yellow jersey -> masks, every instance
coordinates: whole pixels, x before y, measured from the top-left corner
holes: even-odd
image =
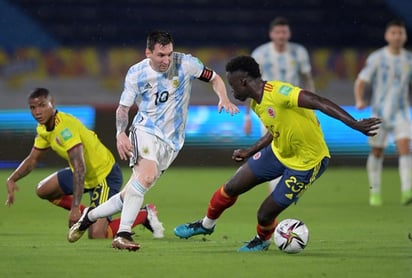
[[[68,154],[68,151],[74,147],[81,144],[83,145],[84,157],[86,167],[85,186],[84,184],[85,189],[94,188],[104,180],[111,171],[115,161],[113,154],[107,149],[99,139],[94,131],[88,129],[80,120],[69,114],[58,111],[55,116],[55,126],[53,130],[47,131],[46,125],[38,124],[36,129],[37,133],[34,142],[34,147],[38,149],[44,149],[51,148],[61,157],[69,163],[71,169],[73,170]]]
[[[265,127],[274,136],[271,145],[273,151],[281,163],[292,169],[299,170],[308,170],[314,167],[325,157],[331,157],[319,122],[313,110],[304,108],[298,107],[298,99],[301,89],[288,83],[277,81],[270,81],[265,83],[261,101],[258,103],[252,99],[251,104],[251,108],[258,116]]]

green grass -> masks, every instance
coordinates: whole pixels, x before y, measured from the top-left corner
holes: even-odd
[[[267,185],[260,186],[240,197],[235,205],[223,214],[214,233],[210,236],[180,240],[173,235],[173,229],[176,225],[198,219],[204,215],[211,194],[234,173],[235,168],[175,168],[171,167],[161,178],[152,190],[147,193],[145,202],[155,202],[159,211],[159,216],[166,229],[164,239],[154,240],[149,231],[136,227],[136,239],[143,247],[135,253],[111,249],[111,240],[89,240],[85,237],[71,245],[66,240],[68,212],[36,197],[34,190],[37,182],[54,169],[38,169],[19,183],[20,191],[16,193],[16,202],[10,209],[3,205],[0,209],[0,277],[182,277],[359,277],[412,277],[412,243],[406,236],[412,229],[412,207],[399,206],[400,190],[397,168],[386,168],[383,177],[383,207],[372,208],[368,204],[368,189],[365,168],[330,168],[305,194],[298,204],[292,206],[282,214],[280,218],[299,218],[309,226],[310,240],[306,249],[298,254],[283,254],[272,244],[269,251],[249,254],[235,252],[239,247],[255,235],[256,211],[267,192]],[[3,182],[12,170],[0,170],[0,178]],[[125,180],[129,177],[129,169],[124,169]],[[6,191],[3,186],[2,203],[6,198]]]

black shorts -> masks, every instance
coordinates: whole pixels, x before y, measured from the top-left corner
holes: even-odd
[[[90,206],[95,207],[102,203],[106,201],[112,196],[120,192],[120,190],[123,184],[123,178],[121,169],[119,165],[115,163],[112,168],[111,172],[109,174],[102,182],[103,183],[97,184],[94,188],[86,189],[83,191],[89,193],[90,197]],[[57,175],[59,184],[63,191],[68,195],[73,194],[73,174],[70,168],[66,168],[58,171]]]

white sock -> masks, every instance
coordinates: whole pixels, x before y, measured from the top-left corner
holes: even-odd
[[[203,227],[207,229],[211,229],[216,225],[217,221],[217,219],[211,219],[206,216],[205,216],[202,221],[202,223]]]
[[[279,177],[273,180],[269,181],[269,193],[272,193],[276,187],[279,182],[279,180],[280,180],[282,176]]]
[[[381,191],[381,178],[383,163],[383,157],[378,158],[371,154],[369,154],[367,161],[367,169],[369,181],[370,189],[371,193],[380,193]]]
[[[89,212],[88,216],[89,220],[94,221],[95,221],[100,218],[103,218],[111,216],[120,211],[121,211],[123,203],[121,199],[120,193],[117,193],[110,198],[105,202],[101,204],[94,209]]]
[[[144,200],[144,196],[147,191],[147,189],[140,184],[137,180],[131,180],[127,185],[126,191],[124,195],[123,208],[121,214],[121,218],[118,232],[126,232],[131,233],[133,224],[142,206]]]
[[[408,191],[411,190],[411,182],[412,162],[412,157],[409,153],[409,155],[403,155],[399,156],[399,171],[401,182],[401,188],[402,192]]]

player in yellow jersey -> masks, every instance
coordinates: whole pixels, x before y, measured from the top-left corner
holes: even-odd
[[[200,234],[209,234],[213,232],[218,219],[222,213],[236,202],[237,197],[258,185],[278,177],[282,176],[274,191],[262,202],[257,214],[257,235],[250,241],[238,250],[244,252],[267,250],[270,244],[270,238],[276,226],[276,217],[291,204],[296,202],[315,180],[321,176],[327,167],[330,157],[320,125],[313,110],[318,110],[369,136],[374,136],[382,120],[375,118],[357,120],[333,102],[316,94],[284,82],[262,80],[259,66],[251,56],[240,56],[233,59],[226,65],[227,77],[235,98],[241,101],[252,99],[251,108],[255,111],[268,131],[257,143],[247,149],[238,149],[234,151],[232,159],[240,162],[248,159],[236,172],[232,178],[214,193],[209,203],[206,216],[198,221],[177,226],[174,230],[176,237],[185,238]]]
[[[70,211],[69,216],[69,227],[77,222],[81,216],[85,206],[81,204],[82,194],[87,191],[90,195],[90,206],[95,207],[120,191],[123,181],[122,172],[113,155],[101,142],[94,131],[87,129],[81,121],[69,114],[56,110],[54,100],[46,88],[36,88],[28,97],[29,108],[34,119],[38,122],[37,131],[32,150],[11,175],[7,179],[8,196],[5,204],[11,206],[15,200],[14,192],[18,190],[17,181],[29,174],[36,166],[38,162],[50,148],[63,158],[68,161],[70,167],[62,169],[41,180],[36,190],[38,196]],[[154,205],[148,205],[141,209],[133,225],[143,224],[153,232],[154,237],[163,237],[163,227],[159,221]],[[116,233],[119,227],[120,219],[111,220],[103,217],[95,222],[89,230],[89,238],[112,238]]]

